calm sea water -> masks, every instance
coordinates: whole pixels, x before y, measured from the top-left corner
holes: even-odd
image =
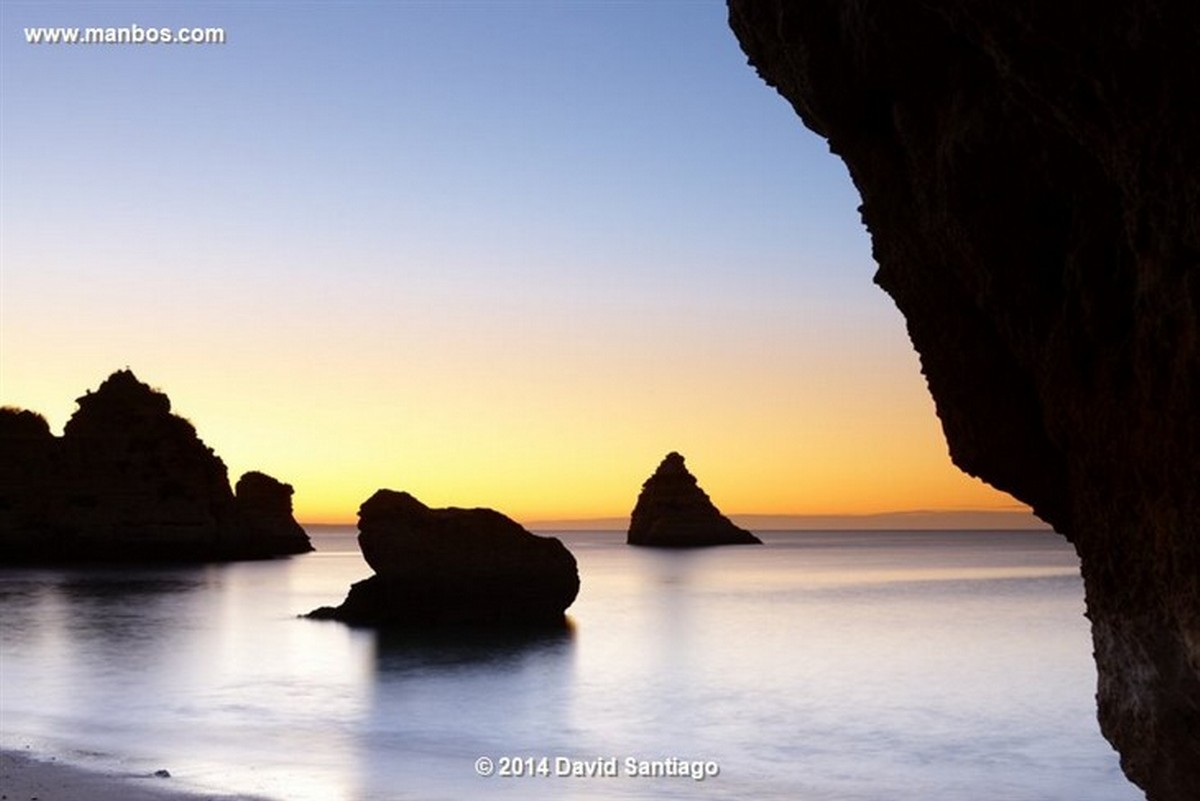
[[[316,530],[317,553],[285,561],[152,570],[0,570],[0,746],[54,752],[97,767],[145,772],[168,767],[178,783],[299,801],[389,801],[393,799],[745,799],[915,801],[934,799],[1126,801],[1143,797],[1119,772],[1116,755],[1098,733],[1094,707],[1095,676],[1076,557],[1062,539],[1045,533],[764,533],[765,546],[676,553],[627,548],[614,532],[560,533],[579,561],[583,587],[567,634],[475,642],[391,636],[295,617],[315,607],[340,602],[351,582],[370,575],[349,529]],[[626,759],[684,765],[702,777],[629,777]],[[522,769],[545,767],[550,776],[480,777],[474,767],[479,756]],[[614,758],[616,777],[556,777],[568,763]]]

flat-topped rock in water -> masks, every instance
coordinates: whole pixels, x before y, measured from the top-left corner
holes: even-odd
[[[718,510],[709,497],[699,486],[695,477],[688,471],[680,454],[673,452],[665,457],[655,472],[644,484],[632,514],[627,541],[631,545],[672,548],[702,547],[722,545],[762,544],[756,536],[734,524]]]
[[[317,609],[308,616],[362,625],[422,627],[453,625],[564,626],[564,614],[579,592],[579,578],[575,558],[558,539],[534,535],[504,515],[491,509],[429,508],[408,493],[383,489],[375,493],[359,510],[359,543],[364,557],[376,575],[354,584],[341,606]]]
[[[55,437],[40,414],[18,409],[0,409],[0,563],[76,563],[130,561],[219,561],[273,557],[312,550],[307,537],[291,515],[291,488],[259,473],[243,477],[243,497],[234,498],[224,463],[200,439],[191,423],[171,412],[170,398],[138,380],[130,370],[121,370],[108,377],[97,390],[77,399],[79,407],[65,427],[63,437]]]

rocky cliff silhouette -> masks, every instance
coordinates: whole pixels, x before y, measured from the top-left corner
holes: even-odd
[[[904,313],[956,465],[1024,501],[1072,542],[1080,555],[1097,661],[1099,718],[1104,735],[1119,749],[1125,773],[1155,801],[1193,801],[1200,787],[1200,110],[1200,6],[1190,0],[1142,0],[1105,4],[1026,0],[958,1],[730,0],[730,24],[757,71],[844,160],[860,193],[882,285]]]
[[[0,563],[82,563],[100,561],[208,561],[265,558],[312,551],[308,537],[291,516],[292,488],[260,473],[249,473],[239,481],[237,496],[231,491],[225,464],[199,438],[191,423],[172,413],[169,397],[139,381],[130,370],[119,371],[108,377],[97,390],[76,399],[79,407],[66,425],[62,437],[54,437],[44,419],[30,410],[0,409]]]

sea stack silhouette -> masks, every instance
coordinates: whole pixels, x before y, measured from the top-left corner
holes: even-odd
[[[862,197],[861,216],[870,232],[878,282],[902,310],[956,465],[1023,501],[1073,543],[1080,557],[1098,675],[1100,729],[1119,751],[1123,770],[1154,801],[1195,801],[1200,795],[1200,119],[1195,98],[1200,90],[1200,5],[1192,0],[1128,0],[1118,3],[1063,3],[1041,0],[836,2],[832,0],[729,0],[729,21],[751,63],[844,162]]]
[[[575,558],[559,539],[534,535],[503,514],[490,509],[430,508],[408,493],[381,489],[359,507],[359,542],[364,558],[376,574],[352,585],[344,602],[338,607],[321,607],[307,616],[377,627],[423,628],[463,626],[560,628],[566,624],[564,613],[577,596],[580,584]]]
[[[225,464],[201,441],[191,423],[172,413],[168,396],[144,384],[128,369],[113,373],[96,390],[76,399],[79,406],[59,437],[53,436],[45,419],[35,412],[10,408],[0,409],[0,564],[163,561],[221,561],[268,558],[311,551],[309,539],[292,515],[292,487],[261,473],[247,473],[238,483],[237,495],[231,490]]]
[[[684,457],[676,452],[671,452],[661,462],[653,475],[645,481],[632,514],[627,539],[629,545],[668,548],[685,548],[727,545],[762,544],[756,536],[734,524],[720,512],[686,467]]]

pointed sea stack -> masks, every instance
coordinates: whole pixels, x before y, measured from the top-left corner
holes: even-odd
[[[53,435],[41,415],[8,407],[0,411],[0,563],[195,562],[266,558],[312,550],[309,540],[291,515],[291,488],[261,474],[250,474],[239,483],[239,497],[232,493],[224,462],[203,442],[190,422],[172,412],[169,397],[138,380],[130,370],[119,371],[108,377],[97,390],[83,395],[61,438]]]
[[[381,489],[359,508],[359,547],[375,575],[354,584],[340,607],[322,607],[307,616],[319,619],[333,619],[355,625],[413,628],[453,626],[555,627],[566,625],[564,614],[579,592],[579,578],[574,555],[556,538],[536,536],[505,515],[490,509],[430,508],[406,492]]]
[[[761,544],[761,539],[735,525],[717,509],[708,496],[698,485],[697,480],[686,468],[683,456],[672,451],[662,461],[655,472],[644,484],[632,514],[627,543],[631,545],[670,548],[702,547],[724,545]]]

